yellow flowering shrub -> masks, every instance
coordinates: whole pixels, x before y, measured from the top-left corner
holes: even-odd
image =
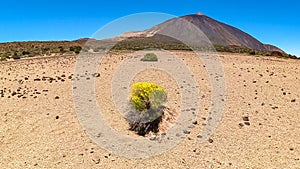
[[[138,111],[142,111],[150,109],[150,108],[155,110],[159,108],[166,100],[167,96],[167,94],[162,87],[154,83],[148,82],[138,82],[132,85],[132,91],[130,96],[130,100],[134,108]]]

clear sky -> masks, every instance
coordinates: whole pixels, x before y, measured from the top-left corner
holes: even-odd
[[[43,0],[45,1],[30,0],[22,1],[12,0],[1,1],[0,18],[0,42],[43,40],[72,40],[84,37],[90,37],[99,29],[110,22],[121,17],[136,13],[147,12],[161,12],[179,16],[196,13],[200,11],[206,15],[220,21],[236,27],[250,34],[264,43],[274,44],[289,53],[300,56],[300,1],[296,0],[275,0],[277,1],[265,0],[239,1],[235,0],[153,0],[149,1],[143,0],[110,0],[106,1],[96,0],[71,0]],[[156,20],[152,24],[156,24],[161,20]]]

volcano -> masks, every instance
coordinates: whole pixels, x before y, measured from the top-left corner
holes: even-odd
[[[174,39],[178,39],[179,36],[179,40],[184,39],[189,41],[189,43],[203,43],[208,44],[216,46],[229,46],[245,48],[263,51],[278,51],[283,53],[285,52],[275,46],[269,44],[265,44],[261,42],[249,34],[237,28],[221,22],[211,18],[199,12],[200,13],[178,17],[168,20],[149,29],[144,31],[138,32],[128,32],[118,36],[120,38],[128,39],[129,38],[136,38],[143,39],[143,41],[147,41],[147,37],[148,38],[154,37],[155,41],[161,39],[162,43],[166,43],[171,40],[166,40],[166,36],[170,36]]]
[[[188,15],[172,19],[162,23],[146,31],[146,32],[154,34],[165,34],[161,32],[167,32],[165,31],[171,32],[175,29],[185,28],[186,30],[187,25],[190,27],[192,25],[202,31],[207,37],[213,45],[228,46],[235,46],[244,47],[252,49],[263,50],[267,50],[276,49],[269,46],[267,47],[261,42],[252,36],[243,31],[239,29],[224,23],[220,22],[209,17],[201,13],[192,15]],[[184,33],[184,31],[178,32],[176,34]],[[192,23],[188,25],[187,22]],[[193,37],[186,37],[191,39]],[[191,36],[192,34],[188,35]]]

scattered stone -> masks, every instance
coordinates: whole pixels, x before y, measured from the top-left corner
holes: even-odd
[[[244,116],[243,119],[245,121],[249,121],[249,117],[248,116]]]
[[[56,116],[55,119],[59,119],[59,116]]]
[[[183,133],[185,134],[189,134],[192,133],[188,130],[184,130]]]
[[[246,124],[244,125],[250,126],[250,122],[247,121],[243,123]]]
[[[245,125],[243,123],[239,123],[240,128],[241,128]]]
[[[157,138],[156,137],[152,137],[148,140],[155,141]]]
[[[95,164],[99,164],[100,163],[100,159],[98,158],[99,159],[94,160],[96,159],[91,159],[93,160]]]
[[[93,77],[100,77],[100,73],[95,73],[94,72]]]
[[[55,99],[59,99],[59,96],[56,96]]]
[[[296,99],[292,99],[291,101],[292,103],[296,102]]]
[[[208,142],[211,143],[213,143],[213,139],[209,138]]]

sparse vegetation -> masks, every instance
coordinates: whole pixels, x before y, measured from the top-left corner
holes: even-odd
[[[130,102],[133,108],[133,109],[128,115],[129,122],[131,130],[136,131],[140,135],[145,135],[152,131],[153,132],[158,132],[158,126],[161,121],[164,107],[163,105],[167,98],[167,94],[162,87],[157,85],[153,83],[145,82],[136,82],[132,87],[132,91],[130,97]]]
[[[71,51],[76,52],[74,53],[79,54],[82,49],[82,47],[80,46],[72,46],[68,49]]]
[[[158,61],[158,60],[157,56],[153,53],[148,53],[144,55],[144,57],[140,60],[143,61]]]
[[[57,55],[57,56],[69,54],[77,54],[81,51],[81,47],[83,44],[71,41],[51,41],[49,42],[18,42],[0,43],[0,52],[1,60],[4,61],[10,58],[17,59],[25,57],[42,56],[46,56]]]
[[[185,50],[192,51],[191,47],[173,38],[162,35],[155,35],[152,37],[141,37],[129,38],[119,42],[115,44],[115,42],[107,40],[100,41],[93,39],[87,40],[89,39],[85,39],[74,41],[56,41],[40,42],[36,41],[32,42],[18,42],[0,43],[0,53],[1,61],[7,60],[11,58],[19,58],[39,56],[59,56],[66,55],[79,54],[81,51],[88,52],[90,51],[95,52],[103,51],[109,49],[112,51],[137,50],[153,49],[176,50]],[[203,46],[193,47],[194,50],[205,51],[213,51],[222,52],[237,53],[248,54],[258,56],[272,56],[286,58],[299,59],[295,56],[278,51],[272,52],[264,50],[258,50],[250,49],[245,47],[237,46],[225,46],[215,45],[213,46]],[[82,48],[84,44],[84,48]]]

